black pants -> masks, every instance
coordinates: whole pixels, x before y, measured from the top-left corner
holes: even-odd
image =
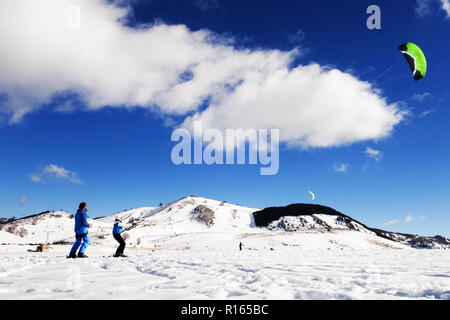
[[[121,235],[119,234],[115,234],[114,237],[115,240],[119,242],[119,247],[117,248],[116,255],[120,255],[123,254],[126,244]]]

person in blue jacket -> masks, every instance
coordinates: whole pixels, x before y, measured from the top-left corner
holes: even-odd
[[[120,218],[116,218],[115,221],[113,228],[113,236],[115,240],[119,242],[119,246],[116,251],[114,257],[125,257],[127,256],[123,254],[126,244],[123,238],[122,238],[121,234],[124,230],[123,229],[122,222]]]
[[[89,244],[88,228],[92,225],[88,223],[87,218],[88,220],[87,211],[87,206],[85,202],[80,203],[80,204],[74,219],[75,221],[75,236],[76,240],[72,248],[68,258],[74,258],[78,257],[83,258],[87,258],[85,252]],[[81,245],[78,255],[77,254],[77,250]]]

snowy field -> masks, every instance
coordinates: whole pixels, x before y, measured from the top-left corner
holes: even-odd
[[[91,243],[87,251],[88,259],[66,259],[74,238],[73,231],[74,221],[68,212],[51,212],[10,223],[0,232],[0,262],[0,299],[288,299],[450,299],[450,249],[415,249],[410,246],[383,238],[357,223],[343,224],[336,215],[321,215],[281,218],[273,223],[274,229],[256,227],[253,215],[256,209],[199,197],[186,197],[162,206],[137,208],[90,221],[92,227],[89,231]],[[128,258],[111,258],[117,245],[111,234],[115,217],[120,217],[129,226],[126,253]],[[49,252],[35,253],[36,246],[30,244],[53,243]],[[301,229],[288,232],[276,226],[282,224]],[[243,251],[237,250],[241,241],[244,247]],[[27,229],[26,234],[20,235],[22,229]]]
[[[100,246],[91,246],[88,250],[89,259],[65,259],[70,246],[56,246],[48,253],[31,252],[35,247],[11,245],[0,247],[0,299],[450,299],[450,250],[422,250],[385,248],[365,250],[343,249],[311,250],[277,246],[275,250],[239,250],[188,249],[161,249],[151,250],[140,248],[127,248],[128,258],[113,258],[105,255],[114,252],[114,247]]]

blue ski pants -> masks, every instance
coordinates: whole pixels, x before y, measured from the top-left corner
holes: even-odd
[[[75,255],[77,251],[81,244],[81,247],[79,251],[79,254],[84,254],[90,242],[88,234],[84,234],[86,235],[76,235],[76,240],[72,248],[70,253],[74,255]]]

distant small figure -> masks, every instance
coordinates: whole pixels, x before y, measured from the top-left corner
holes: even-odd
[[[243,245],[241,241],[239,244],[239,250],[242,251],[242,250]]]
[[[116,251],[114,257],[125,257],[127,256],[123,254],[126,244],[123,238],[122,238],[121,234],[124,230],[123,231],[122,221],[120,218],[116,218],[115,221],[113,229],[113,236],[115,240],[119,242],[119,246]]]

